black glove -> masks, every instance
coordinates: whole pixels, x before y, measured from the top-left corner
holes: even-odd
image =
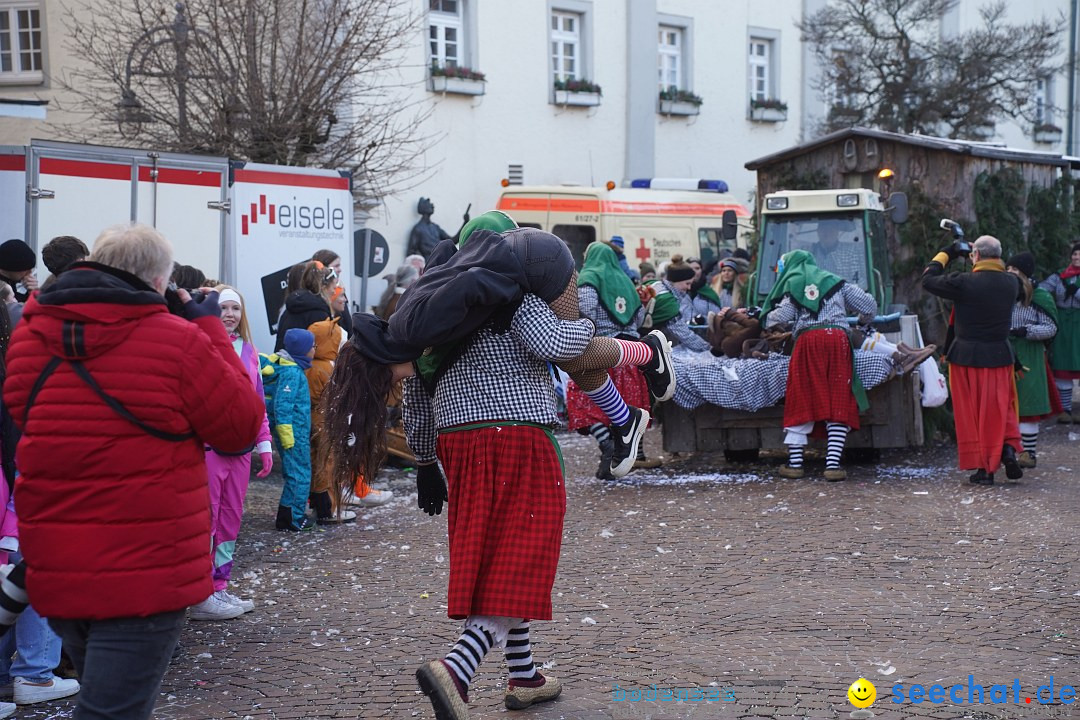
[[[1080,284],[1066,284],[1064,287],[1064,297],[1067,299],[1071,298],[1077,294],[1078,290],[1080,290]]]
[[[964,241],[958,240],[941,251],[949,256],[950,261],[954,260],[960,257],[968,257],[971,251],[970,244]]]
[[[214,290],[201,295],[195,296],[183,305],[184,316],[189,320],[193,321],[203,317],[209,317],[220,318],[221,311],[218,302],[218,293]]]
[[[1028,327],[1019,327],[1011,329],[1009,334],[1014,337],[1022,338],[1026,338],[1028,333]]]
[[[446,482],[437,462],[425,465],[419,465],[417,469],[417,477],[418,507],[430,516],[441,514],[443,503],[448,500]]]

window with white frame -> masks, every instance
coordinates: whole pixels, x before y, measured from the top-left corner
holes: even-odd
[[[25,83],[39,83],[43,81],[42,13],[40,2],[24,0],[20,2],[13,2],[9,0],[0,0],[0,84]]]
[[[429,63],[441,67],[455,67],[464,65],[463,26],[463,0],[430,0],[428,17],[429,33]]]
[[[773,42],[769,39],[751,37],[749,43],[749,72],[750,94],[752,100],[760,101],[774,99],[773,64]]]
[[[1051,111],[1052,101],[1051,94],[1052,84],[1051,77],[1047,77],[1039,78],[1036,83],[1033,99],[1035,114],[1035,126],[1048,124],[1052,123]]]
[[[684,89],[684,72],[683,63],[684,41],[684,32],[682,28],[660,25],[658,31],[658,77],[660,90],[666,90],[670,88]]]
[[[582,56],[582,14],[563,11],[551,11],[551,44],[553,77],[554,81],[563,81],[583,79]]]

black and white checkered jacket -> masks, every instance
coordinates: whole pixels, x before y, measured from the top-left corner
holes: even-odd
[[[511,320],[509,332],[497,333],[490,322],[469,338],[459,358],[442,376],[431,398],[417,377],[406,378],[404,385],[403,417],[407,440],[419,463],[435,460],[437,430],[464,424],[502,420],[519,420],[549,426],[557,425],[556,400],[547,362],[562,362],[581,355],[594,335],[593,322],[584,318],[572,321],[561,321],[543,300],[533,295],[527,295]]]
[[[614,337],[621,334],[639,337],[638,329],[644,320],[645,310],[643,306],[638,309],[628,326],[619,325],[611,316],[600,302],[597,290],[591,286],[583,285],[578,288],[579,308],[581,316],[592,321],[596,329],[595,336]]]
[[[1011,318],[1010,330],[1022,327],[1027,327],[1026,339],[1034,341],[1049,340],[1057,334],[1057,326],[1053,319],[1034,304],[1026,306],[1019,302],[1014,305]]]
[[[815,325],[834,324],[846,325],[846,319],[849,313],[853,315],[869,314],[876,315],[878,310],[877,304],[873,297],[856,285],[845,282],[842,287],[820,303],[819,310],[816,315],[793,303],[790,297],[786,296],[765,318],[765,327],[771,328],[786,323],[794,323],[793,332],[798,333]]]

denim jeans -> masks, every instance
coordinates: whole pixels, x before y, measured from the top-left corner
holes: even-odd
[[[0,684],[9,685],[13,677],[21,677],[30,682],[41,683],[47,682],[53,678],[53,669],[59,664],[61,651],[61,640],[49,626],[47,620],[38,615],[31,605],[19,617],[13,630],[5,634],[0,642]],[[17,563],[22,557],[17,553],[11,553],[9,560]],[[15,660],[10,659],[17,652]]]
[[[81,687],[74,715],[74,720],[146,720],[151,716],[157,697],[159,688],[184,624],[185,610],[179,610],[149,616],[95,620],[51,619],[50,624],[63,640],[66,649],[80,675]]]

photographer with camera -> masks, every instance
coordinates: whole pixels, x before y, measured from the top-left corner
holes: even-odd
[[[265,410],[222,324],[216,291],[196,300],[180,289],[183,317],[168,313],[165,296],[172,267],[172,248],[164,237],[149,225],[131,224],[108,228],[98,237],[89,262],[76,263],[53,284],[30,299],[9,347],[4,400],[23,435],[18,446],[19,476],[14,487],[19,509],[20,543],[27,567],[26,586],[32,604],[60,636],[83,681],[75,715],[86,718],[149,718],[159,686],[182,627],[186,608],[206,599],[214,590],[209,571],[210,505],[204,446],[235,454],[253,445]]]
[[[953,232],[955,241],[936,255],[923,272],[923,287],[929,292],[953,303],[946,343],[946,358],[950,365],[950,384],[953,401],[960,468],[976,470],[968,479],[975,484],[993,485],[995,471],[1003,464],[1008,478],[1019,479],[1023,474],[1016,455],[1021,449],[1015,384],[1013,380],[1014,355],[1009,340],[1012,312],[1021,290],[1018,278],[1006,272],[1000,242],[992,236],[983,235],[970,245],[964,241],[962,231],[954,222],[942,220],[942,227]],[[973,264],[972,272],[945,272],[948,263],[969,256]]]

